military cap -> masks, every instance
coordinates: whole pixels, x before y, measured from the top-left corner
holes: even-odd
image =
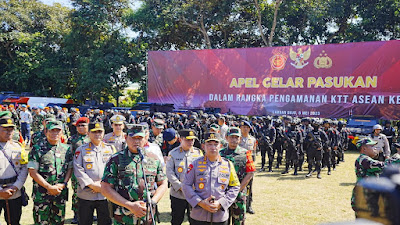
[[[220,129],[220,126],[219,125],[214,123],[215,124],[211,124],[210,127],[210,129],[216,130],[216,131]]]
[[[12,117],[12,113],[9,111],[1,111],[0,114],[0,118],[7,117]]]
[[[104,127],[103,123],[99,122],[94,122],[96,123],[89,123],[89,131],[91,132],[100,131],[104,131]]]
[[[47,114],[46,113],[45,118],[46,121],[52,119],[50,120],[55,120],[55,115],[51,114]]]
[[[140,124],[127,124],[127,132],[128,136],[133,137],[145,137],[146,135],[145,126]]]
[[[40,109],[44,109],[44,106],[43,105],[39,105],[38,108]]]
[[[37,110],[38,108],[34,106],[33,108],[32,106],[32,110]]]
[[[24,104],[21,105],[22,108],[26,108],[28,106]]]
[[[53,120],[52,121],[48,121],[46,125],[47,130],[57,129],[61,129],[61,130],[63,129],[63,125],[61,121]]]
[[[252,127],[249,121],[243,120],[242,122],[241,120],[240,126],[249,126],[251,128]]]
[[[377,142],[372,140],[371,138],[364,138],[362,139],[358,141],[357,141],[356,145],[358,149],[359,148],[364,145],[372,145],[372,146],[377,144]]]
[[[227,132],[227,136],[237,136],[241,137],[242,136],[241,134],[241,130],[239,128],[235,127],[230,127]]]
[[[163,120],[159,119],[155,119],[153,122],[153,126],[160,129],[164,128],[164,126],[165,124]]]
[[[169,141],[173,140],[176,136],[176,130],[172,128],[170,128],[166,129],[163,133],[163,140],[168,141]]]
[[[124,124],[125,118],[124,116],[120,115],[115,115],[110,118],[112,119],[110,119],[113,124]]]
[[[195,131],[191,129],[183,129],[179,131],[179,135],[183,138],[189,139],[189,140],[193,139],[197,139],[197,135]]]
[[[208,132],[209,133],[205,133],[204,138],[205,142],[214,141],[220,142],[220,135],[218,133]]]
[[[0,126],[5,127],[15,127],[15,125],[13,119],[10,117],[4,116],[0,118]]]
[[[143,126],[144,130],[149,130],[149,126],[147,122],[143,122],[139,123],[139,125]]]
[[[77,126],[79,124],[89,124],[90,121],[89,118],[85,117],[81,117],[76,121],[75,126]]]

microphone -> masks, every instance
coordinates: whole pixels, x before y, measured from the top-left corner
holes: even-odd
[[[146,162],[143,152],[143,148],[139,147],[138,146],[137,150],[140,157],[141,161],[146,163]]]

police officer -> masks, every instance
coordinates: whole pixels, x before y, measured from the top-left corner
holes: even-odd
[[[307,151],[308,169],[308,174],[305,176],[308,178],[312,176],[313,169],[314,165],[317,172],[317,178],[320,179],[322,178],[320,174],[321,170],[322,163],[323,149],[327,148],[328,146],[328,138],[324,132],[320,130],[320,122],[318,118],[311,120],[311,124],[313,128],[313,130],[308,132],[305,141],[307,144],[307,148],[306,146]]]
[[[137,224],[138,222],[148,223],[153,220],[151,213],[152,211],[154,215],[154,207],[164,194],[168,187],[167,181],[160,162],[157,156],[151,152],[146,152],[142,150],[147,141],[145,138],[146,132],[143,126],[137,125],[128,125],[127,134],[127,146],[123,151],[119,151],[111,157],[106,165],[101,185],[102,194],[109,200],[117,205],[113,210],[113,218],[114,224]],[[157,183],[157,189],[154,188]],[[148,218],[148,221],[144,221]]]
[[[169,154],[169,152],[176,148],[180,145],[180,139],[178,134],[174,128],[167,128],[163,133],[163,142],[164,142],[161,149],[162,153],[163,157],[164,155],[164,159],[165,163],[167,161],[167,157]]]
[[[251,151],[240,147],[239,144],[241,136],[241,129],[234,127],[228,128],[226,139],[228,142],[228,147],[220,150],[220,155],[228,160],[233,163],[236,172],[240,183],[240,190],[238,195],[235,201],[230,208],[230,214],[232,217],[232,224],[237,225],[245,224],[246,203],[247,185],[253,178],[255,170]]]
[[[391,147],[393,143],[393,139],[394,139],[396,135],[395,130],[391,125],[391,122],[389,121],[385,121],[384,128],[383,126],[382,134],[386,135],[386,139],[387,138],[389,143],[389,147]]]
[[[174,225],[178,224],[182,224],[186,210],[189,219],[190,209],[190,205],[186,200],[181,188],[181,184],[183,180],[189,165],[197,158],[202,156],[200,149],[194,147],[194,142],[197,138],[195,132],[189,129],[186,129],[179,131],[180,139],[180,146],[170,151],[168,156],[166,168],[166,173],[168,180],[171,185],[170,194],[172,215],[171,224]]]
[[[104,130],[103,124],[99,122],[89,124],[89,132],[90,142],[81,146],[76,150],[74,160],[74,173],[79,183],[77,191],[79,211],[79,223],[91,225],[93,222],[93,214],[95,209],[98,216],[97,224],[107,225],[111,224],[111,219],[109,213],[107,200],[101,193],[101,179],[102,179],[105,166],[110,157],[116,152],[115,147],[109,144],[103,142]]]
[[[275,128],[271,124],[271,119],[266,117],[265,122],[265,123],[262,127],[260,132],[261,134],[259,144],[261,152],[261,167],[260,172],[265,171],[265,167],[264,169],[266,158],[266,154],[268,154],[268,171],[272,173],[272,166],[274,158],[274,149],[272,146],[274,145],[276,138],[276,132]]]
[[[250,132],[252,128],[250,123],[249,122],[245,120],[241,122],[240,128],[242,136],[241,135],[241,140],[239,144],[239,146],[247,150],[251,151],[253,159],[253,162],[255,162],[256,158],[257,141],[254,137],[250,135]],[[253,179],[251,179],[248,185],[248,193],[247,202],[246,207],[247,205],[247,210],[250,214],[254,214],[254,211],[251,206],[253,200],[252,197],[252,191]]]
[[[81,146],[85,144],[90,142],[90,138],[88,136],[88,132],[89,118],[85,117],[80,117],[75,123],[76,130],[77,132],[76,134],[71,136],[68,140],[68,144],[72,145],[71,146],[72,155],[75,155],[76,150]],[[78,212],[78,207],[79,209],[77,197],[78,183],[74,173],[73,173],[71,178],[71,182],[73,191],[72,200],[72,209],[74,213],[74,217],[70,223],[77,224],[79,219]]]
[[[0,213],[4,208],[4,216],[7,224],[18,225],[20,221],[22,210],[22,200],[23,196],[21,191],[26,180],[27,176],[27,156],[24,150],[19,143],[13,141],[12,138],[15,125],[10,112],[5,111],[0,113],[0,186]]]
[[[72,160],[72,153],[69,145],[63,144],[62,145],[61,140],[63,125],[61,121],[49,121],[46,128],[46,141],[41,142],[33,147],[29,154],[29,158],[28,167],[30,175],[33,179],[33,189],[32,193],[34,205],[33,210],[33,214],[35,225],[44,224],[63,224],[65,217],[65,203],[68,197],[68,192],[67,183],[71,176],[73,167]]]
[[[382,129],[382,126],[378,124],[377,124],[373,126],[373,133],[368,136],[372,139],[372,140],[377,142],[377,143],[375,147],[379,152],[378,160],[383,161],[389,158],[391,153],[389,143],[387,138],[386,135],[385,135],[381,133]]]
[[[124,132],[123,131],[125,124],[124,126],[125,117],[121,115],[114,115],[110,120],[112,124],[112,126],[113,132],[109,133],[104,136],[104,142],[112,145],[118,150],[116,151],[120,151],[124,149],[126,144],[125,137],[126,136]]]
[[[182,190],[186,199],[192,207],[192,210],[190,216],[192,220],[191,225],[210,224],[228,224],[229,214],[229,208],[235,200],[239,192],[240,184],[233,164],[226,159],[222,158],[219,153],[220,139],[219,134],[215,133],[206,133],[204,137],[205,143],[204,142],[205,156],[197,159],[190,164],[188,170],[182,183]]]
[[[357,179],[356,182],[356,187],[360,180],[366,177],[378,177],[382,171],[384,167],[384,163],[373,159],[378,156],[379,152],[375,147],[377,142],[369,138],[365,138],[358,141],[356,145],[360,152],[360,156],[356,159],[355,164],[355,170]],[[368,197],[370,201],[366,204],[372,205],[371,209],[375,214],[379,212],[375,211],[377,207],[377,199],[375,193],[363,193],[370,196]],[[358,217],[357,212],[355,205],[356,201],[355,190],[357,188],[354,188],[351,200],[351,204],[354,211],[355,211],[356,217]]]

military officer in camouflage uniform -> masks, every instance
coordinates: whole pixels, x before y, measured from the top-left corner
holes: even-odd
[[[116,151],[120,151],[124,149],[126,145],[125,137],[125,133],[123,132],[124,126],[125,117],[121,115],[114,115],[110,120],[112,124],[113,132],[109,133],[104,136],[104,142],[112,145],[118,150]]]
[[[12,139],[15,125],[13,120],[9,111],[0,112],[0,186],[0,212],[4,210],[4,217],[7,224],[18,225],[20,221],[22,210],[22,194],[21,190],[26,180],[28,171],[26,165],[28,161],[25,149],[22,148],[20,143],[14,142]],[[10,215],[10,218],[7,216]]]
[[[247,150],[251,151],[253,159],[253,162],[255,162],[256,158],[257,141],[254,137],[250,135],[251,128],[251,124],[247,121],[242,121],[240,125],[241,132],[242,134],[241,139],[241,143],[240,141],[239,146]],[[248,185],[248,190],[247,188],[248,193],[247,200],[246,198],[247,203],[246,205],[247,209],[246,211],[251,214],[255,213],[251,206],[252,200],[252,191],[253,179],[251,179]]]
[[[33,116],[32,114],[33,119],[32,124],[32,132],[35,133],[44,129],[43,122],[43,121],[45,118],[45,117],[41,112],[40,114],[40,109],[38,107],[34,107],[32,108],[33,112]]]
[[[68,144],[72,145],[71,146],[72,155],[75,155],[76,149],[85,144],[90,142],[90,138],[88,136],[88,130],[89,118],[85,117],[81,117],[76,121],[74,125],[75,125],[77,133],[76,134],[71,136],[68,140]],[[72,200],[72,209],[74,213],[74,218],[73,218],[71,223],[73,224],[77,224],[79,220],[78,211],[78,202],[77,198],[78,182],[73,172],[71,179],[71,182],[73,191]]]
[[[189,219],[190,209],[190,205],[186,200],[181,188],[181,184],[183,180],[189,165],[197,158],[202,156],[202,153],[200,149],[194,147],[194,140],[197,139],[196,135],[194,130],[188,129],[183,130],[179,131],[180,139],[180,146],[170,151],[168,156],[166,168],[166,174],[169,181],[171,185],[170,194],[172,215],[171,224],[174,225],[181,225],[184,219],[185,211],[187,211]]]
[[[35,225],[42,225],[46,224],[55,225],[64,224],[65,214],[65,204],[68,198],[68,192],[67,183],[71,176],[73,167],[72,162],[72,153],[69,145],[63,144],[60,141],[62,134],[63,125],[61,121],[52,121],[47,123],[46,136],[47,138],[45,142],[41,142],[33,147],[29,154],[29,158],[28,167],[30,175],[33,179],[33,188],[32,195],[34,204],[33,211],[33,216]]]
[[[384,167],[384,163],[374,159],[372,159],[378,156],[379,152],[374,146],[378,143],[369,138],[365,138],[357,141],[357,147],[360,151],[360,156],[356,159],[355,164],[355,171],[357,179],[356,186],[357,186],[359,181],[364,178],[369,177],[378,177],[382,171]],[[375,210],[377,209],[379,210],[378,204],[378,200],[379,196],[376,192],[368,191],[364,193],[367,200],[368,206],[374,215],[375,214],[379,213]],[[356,187],[355,187],[352,194],[351,203],[353,209],[355,212],[357,218],[358,214],[355,204],[357,200],[355,195]]]
[[[164,194],[168,188],[168,184],[160,162],[157,156],[151,152],[145,152],[142,150],[147,141],[145,138],[146,134],[143,126],[137,125],[129,125],[127,132],[127,147],[122,151],[118,152],[112,156],[106,165],[101,185],[102,193],[107,199],[116,204],[116,206],[113,210],[113,220],[114,224],[149,224],[153,219],[150,212],[154,213],[154,207]],[[144,177],[146,178],[148,189],[146,189]],[[157,189],[154,188],[157,183]]]
[[[392,155],[389,159],[384,162],[386,163],[395,165],[399,165],[400,163],[400,144],[398,143],[394,143],[396,144],[393,144],[395,148],[397,151],[396,153]]]
[[[105,166],[109,159],[116,151],[114,146],[103,142],[104,131],[104,127],[101,122],[89,123],[89,131],[90,142],[84,144],[77,149],[74,155],[74,173],[79,183],[77,192],[78,200],[79,224],[89,225],[93,224],[93,214],[95,209],[98,216],[97,224],[103,225],[107,225],[111,224],[111,219],[109,214],[108,203],[105,197],[101,193],[101,179],[102,179]]]
[[[230,214],[232,217],[232,225],[245,225],[246,202],[247,186],[250,181],[253,177],[255,170],[251,151],[240,147],[239,144],[241,136],[241,129],[234,127],[228,128],[226,139],[228,142],[228,147],[220,150],[220,155],[225,158],[226,158],[232,162],[235,168],[238,178],[240,182],[240,191],[235,201],[230,208]]]
[[[192,207],[192,210],[190,216],[192,220],[191,225],[209,224],[224,225],[228,224],[229,214],[229,208],[234,202],[239,193],[240,185],[234,166],[230,161],[220,156],[219,152],[220,142],[220,138],[218,133],[206,133],[204,136],[205,144],[204,142],[205,156],[194,160],[192,164],[190,164],[187,172],[181,186],[186,199]]]
[[[163,141],[163,137],[162,133],[165,125],[164,121],[160,119],[155,119],[152,124],[150,133],[149,142],[159,145],[160,149],[162,147]]]
[[[31,146],[38,144],[41,142],[46,140],[46,124],[50,121],[56,121],[54,115],[50,114],[49,113],[45,119],[44,119],[42,123],[44,128],[43,130],[38,131],[32,135],[31,144]]]

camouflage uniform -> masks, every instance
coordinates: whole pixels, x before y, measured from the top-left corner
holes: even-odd
[[[72,155],[75,155],[76,149],[84,144],[91,142],[88,136],[89,135],[82,135],[78,133],[69,138],[67,143],[71,145],[71,149]],[[74,212],[75,215],[78,215],[78,204],[77,195],[78,185],[79,185],[75,175],[72,172],[71,181],[73,191],[72,198],[72,208],[71,208]]]
[[[46,140],[46,134],[45,136],[44,130],[40,130],[42,131],[38,131],[33,134],[32,137],[31,141],[32,145],[36,145],[41,143],[42,142]]]
[[[227,148],[220,150],[220,155],[225,158],[232,162],[236,171],[239,181],[242,182],[246,175],[251,172],[255,172],[255,168],[252,157],[252,151],[242,148],[238,146],[233,152],[231,149]],[[244,188],[238,195],[235,201],[230,208],[232,219],[232,225],[241,225],[245,224],[246,202],[246,198],[247,188]]]
[[[111,157],[107,163],[104,173],[102,181],[113,185],[115,190],[124,198],[130,201],[146,200],[147,193],[145,189],[142,170],[141,160],[139,154],[131,153],[127,147],[122,151],[118,152]],[[165,180],[166,178],[162,168],[161,163],[156,155],[147,151],[145,157],[147,161],[143,163],[149,190],[152,195],[155,191],[155,183]],[[138,218],[134,217],[129,210],[121,206],[116,205],[113,209],[114,215],[113,221],[115,225],[122,224],[137,224]],[[140,219],[143,223],[145,219],[144,217]]]
[[[386,164],[399,165],[400,163],[400,154],[398,153],[394,153],[396,154],[392,155],[392,157],[386,160],[385,163]]]
[[[368,156],[364,154],[360,154],[360,156],[356,159],[355,164],[355,171],[357,179],[356,186],[360,180],[367,177],[379,177],[379,175],[382,171],[384,167],[384,163],[377,160],[375,160]],[[367,200],[370,210],[370,211],[374,212],[377,207],[377,200],[379,199],[379,195],[377,193],[364,189],[364,194]],[[356,187],[353,190],[351,201],[351,205],[357,216],[356,202],[356,198],[355,193]]]
[[[63,183],[68,169],[72,169],[72,156],[70,146],[59,142],[57,145],[51,145],[46,141],[33,146],[33,147],[29,154],[28,168],[35,169],[50,185],[54,185],[58,183]],[[60,194],[56,196],[49,195],[47,190],[34,181],[33,182],[33,187],[32,196],[34,204],[33,211],[33,216],[35,225],[56,224],[64,224],[65,210],[65,203],[68,198],[68,188],[64,188]]]
[[[43,122],[44,118],[45,119],[44,115],[43,115],[39,113],[40,114],[34,114],[33,117],[32,128],[32,132],[35,133],[44,129]]]

